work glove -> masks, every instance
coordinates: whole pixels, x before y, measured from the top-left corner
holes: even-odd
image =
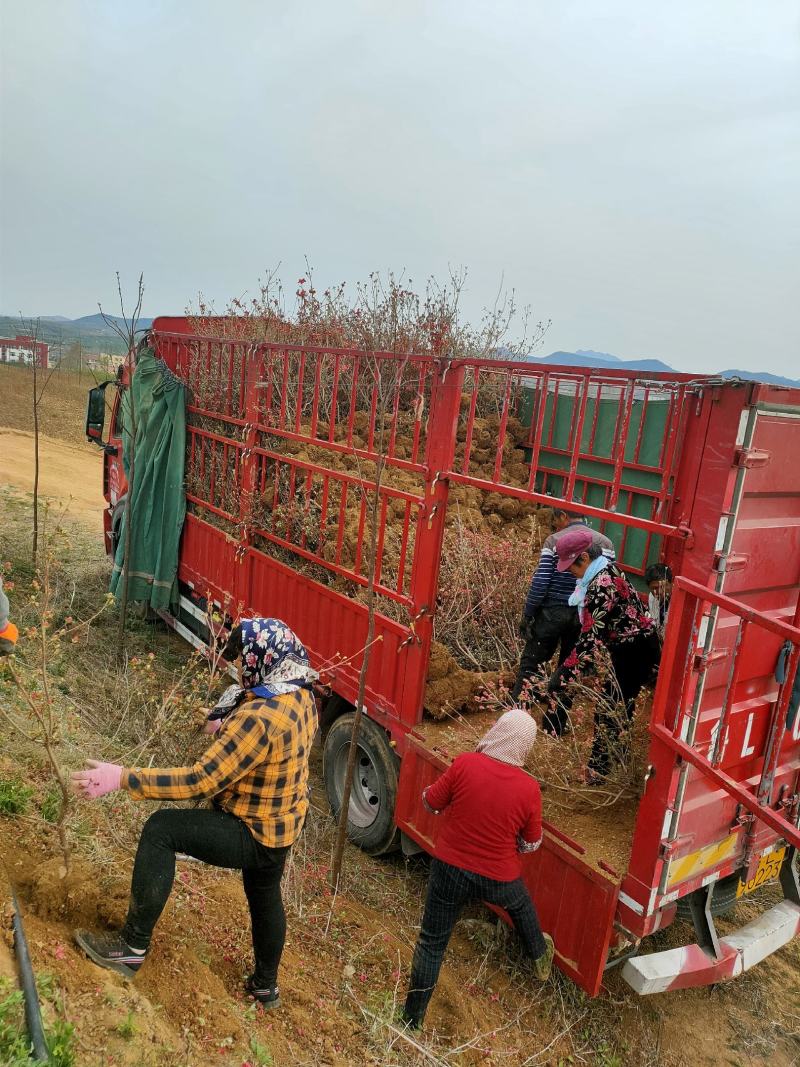
[[[119,765],[91,760],[87,760],[87,768],[71,773],[71,779],[73,787],[78,794],[87,798],[96,799],[121,788],[121,778],[123,767]]]
[[[531,628],[534,622],[533,618],[523,614],[520,620],[518,628],[519,636],[523,641],[527,641],[531,635]]]

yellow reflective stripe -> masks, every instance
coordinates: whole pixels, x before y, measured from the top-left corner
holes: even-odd
[[[732,855],[735,850],[739,836],[737,832],[721,841],[704,847],[685,856],[672,860],[670,864],[667,885],[671,887],[707,869],[715,866]]]

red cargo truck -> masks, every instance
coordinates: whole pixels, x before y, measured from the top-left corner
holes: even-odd
[[[652,708],[646,776],[622,848],[613,859],[597,854],[590,821],[577,819],[569,827],[546,821],[544,847],[522,861],[544,927],[554,935],[557,965],[591,995],[598,993],[606,968],[624,962],[623,975],[640,994],[711,983],[737,975],[786,943],[800,931],[800,892],[795,858],[800,841],[800,715],[791,703],[800,637],[800,391],[699,377],[357,351],[236,338],[236,321],[193,323],[183,318],[158,318],[150,343],[188,389],[186,464],[187,510],[179,561],[180,607],[166,620],[196,646],[207,642],[206,609],[211,602],[230,617],[255,613],[280,616],[302,636],[316,665],[326,665],[332,692],[323,709],[325,787],[334,810],[339,806],[369,617],[360,591],[368,585],[369,500],[381,455],[387,474],[380,485],[375,586],[380,605],[368,673],[358,766],[349,811],[351,837],[369,852],[432,850],[437,820],[422,807],[421,792],[446,764],[423,712],[447,505],[461,487],[534,505],[566,501],[612,537],[630,578],[640,583],[648,562],[665,561],[677,576]],[[111,552],[125,493],[117,394],[104,463],[105,535]],[[712,917],[742,894],[774,878],[784,898],[734,934],[719,937]],[[669,925],[679,913],[692,918],[696,940],[680,949],[649,953],[646,936]],[[91,437],[97,441],[100,396],[95,392]],[[396,382],[388,403],[380,382]]]

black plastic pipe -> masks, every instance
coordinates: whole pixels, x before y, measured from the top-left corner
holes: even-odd
[[[33,1058],[35,1062],[50,1063],[50,1057],[43,1027],[40,1004],[17,897],[12,886],[11,893],[14,912],[13,919],[14,944],[24,999],[24,1008],[26,1024],[33,1048]]]

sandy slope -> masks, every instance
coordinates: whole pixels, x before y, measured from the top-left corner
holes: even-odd
[[[102,524],[101,514],[105,504],[102,494],[102,452],[93,453],[58,440],[42,436],[40,440],[40,493],[42,498],[68,508],[68,513],[75,518],[100,528]],[[0,485],[11,485],[26,492],[32,492],[34,471],[33,435],[24,431],[0,429]]]

